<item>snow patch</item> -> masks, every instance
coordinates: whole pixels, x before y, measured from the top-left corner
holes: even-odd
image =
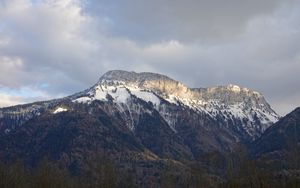
[[[52,113],[55,114],[63,112],[68,111],[68,109],[61,107],[58,108]]]
[[[130,95],[126,88],[115,88],[115,90],[111,91],[110,89],[108,92],[109,96],[110,95],[114,98],[115,102],[120,103],[126,103],[128,99],[129,97],[130,99]]]
[[[106,99],[107,93],[108,92],[104,90],[101,86],[97,86],[95,89],[95,91],[94,95],[93,100],[104,100],[104,101],[108,99]]]
[[[237,93],[241,92],[241,88],[240,87],[236,85],[231,84],[228,86],[228,90],[229,89],[234,92]]]
[[[78,98],[74,100],[73,101],[73,102],[84,103],[89,103],[92,99],[89,97],[81,97],[79,98]]]
[[[137,97],[147,102],[152,102],[154,106],[159,106],[160,104],[160,100],[156,95],[151,92],[138,90],[130,90],[131,93]]]

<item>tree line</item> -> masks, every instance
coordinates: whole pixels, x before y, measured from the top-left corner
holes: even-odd
[[[201,162],[194,163],[189,166],[189,170],[180,173],[173,167],[172,163],[165,165],[160,174],[158,183],[153,187],[172,188],[180,187],[211,188],[238,188],[242,187],[257,188],[274,188],[281,187],[296,188],[300,187],[300,165],[299,161],[300,157],[298,147],[292,147],[286,151],[284,160],[279,162],[282,166],[277,166],[268,159],[264,159],[255,160],[250,158],[245,148],[239,147],[234,152],[224,155],[217,152],[207,153],[201,157]],[[36,167],[29,167],[18,161],[8,164],[0,163],[0,187],[3,188],[94,188],[123,188],[140,187],[136,178],[138,171],[129,171],[121,173],[114,162],[102,157],[97,161],[92,161],[86,164],[87,168],[78,174],[70,173],[70,170],[62,167],[50,160],[46,159],[42,160]]]

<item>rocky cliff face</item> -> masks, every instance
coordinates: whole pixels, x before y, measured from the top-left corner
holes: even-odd
[[[279,116],[274,112],[261,94],[255,91],[234,85],[205,88],[194,88],[192,89],[177,81],[162,75],[151,73],[140,73],[121,71],[109,71],[101,77],[97,85],[101,87],[102,86],[122,87],[126,88],[130,91],[140,90],[140,91],[144,90],[150,94],[152,93],[164,100],[177,105],[182,105],[199,112],[205,113],[209,115],[213,118],[219,121],[222,125],[230,127],[253,139],[257,138],[264,130],[279,119]],[[154,97],[150,97],[148,100],[154,99],[153,103],[157,104],[159,100]]]

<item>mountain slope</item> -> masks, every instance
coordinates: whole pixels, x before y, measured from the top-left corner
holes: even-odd
[[[278,115],[272,110],[261,94],[251,90],[232,85],[209,88],[192,89],[166,76],[152,73],[138,73],[122,71],[109,71],[101,77],[95,85],[86,90],[64,98],[54,100],[10,107],[0,109],[0,156],[3,161],[11,161],[20,159],[31,165],[35,165],[46,156],[73,171],[86,168],[88,159],[96,157],[98,153],[105,154],[125,170],[134,163],[137,171],[143,171],[138,179],[142,182],[144,176],[150,176],[159,182],[159,176],[153,174],[162,173],[162,167],[172,161],[173,164],[181,167],[196,161],[201,161],[207,153],[217,152],[223,154],[230,152],[238,143],[250,142],[258,137],[268,127],[278,119]]]
[[[166,76],[152,73],[140,73],[121,71],[109,71],[101,77],[98,83],[89,91],[87,96],[77,99],[77,101],[86,102],[96,99],[101,100],[106,100],[106,94],[111,96],[119,103],[126,103],[126,98],[131,94],[147,102],[152,102],[160,113],[166,120],[174,131],[176,131],[176,123],[173,118],[169,119],[164,105],[160,105],[162,101],[177,105],[186,107],[198,113],[204,113],[219,121],[222,126],[226,126],[230,129],[248,140],[252,140],[256,138],[268,127],[279,119],[279,116],[274,112],[261,94],[251,90],[234,85],[223,86],[208,88],[191,89],[181,83]]]
[[[287,151],[293,149],[300,149],[299,147],[300,139],[300,109],[299,107],[284,117],[282,118],[276,123],[265,131],[260,138],[255,141],[252,145],[252,152],[253,152],[255,156],[261,156],[261,155]]]

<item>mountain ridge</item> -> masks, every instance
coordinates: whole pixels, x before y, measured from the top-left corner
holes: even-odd
[[[251,90],[247,88],[231,84],[226,86],[222,86],[203,88],[190,88],[178,81],[164,75],[154,73],[144,72],[140,73],[116,70],[114,71],[110,71],[104,74],[99,80],[97,84],[99,86],[107,86],[124,87],[130,90],[134,90],[138,89],[145,90],[149,90],[167,101],[171,103],[184,105],[197,111],[205,112],[214,118],[217,116],[223,116],[227,119],[237,118],[241,120],[246,118],[252,120],[248,123],[251,128],[247,131],[250,136],[256,137],[272,124],[277,121],[280,117],[270,106],[265,99],[263,95],[256,91]],[[262,122],[261,127],[254,127],[257,123],[256,119],[258,119]],[[151,102],[157,103],[157,100]]]
[[[123,71],[124,77],[118,72],[111,71],[109,75],[104,76],[93,86],[83,91],[63,98],[4,108],[0,108],[0,160],[6,162],[18,160],[22,160],[26,165],[33,166],[38,164],[46,157],[74,173],[83,171],[90,168],[89,164],[100,154],[105,156],[115,162],[121,172],[126,174],[132,170],[136,172],[137,184],[143,187],[152,187],[153,183],[158,186],[165,169],[170,165],[174,167],[180,165],[179,174],[184,174],[183,170],[200,163],[206,167],[206,160],[208,156],[219,156],[221,160],[232,153],[238,145],[246,145],[259,138],[266,128],[270,127],[273,123],[268,117],[274,113],[262,95],[233,85],[208,89],[192,89],[168,77],[150,73],[135,73]],[[116,74],[118,78],[110,76]]]
[[[221,86],[205,88],[189,88],[183,84],[167,76],[155,73],[145,72],[138,73],[119,70],[113,70],[103,74],[95,85],[88,89],[70,96],[43,102],[39,102],[36,104],[49,103],[53,104],[65,99],[70,99],[74,102],[85,103],[89,103],[95,100],[112,101],[126,106],[127,99],[133,96],[138,98],[148,103],[152,103],[157,111],[162,115],[172,130],[176,132],[175,123],[171,113],[165,111],[165,102],[172,104],[187,107],[199,113],[205,113],[215,120],[220,120],[220,124],[227,126],[232,126],[236,131],[240,131],[252,140],[256,138],[267,128],[279,119],[279,117],[266,101],[263,95],[258,92],[242,87],[235,85]],[[133,129],[133,125],[130,125],[131,129]],[[9,108],[1,108],[4,109],[11,109]],[[25,104],[24,106],[31,104]],[[18,107],[22,108],[22,105]]]

